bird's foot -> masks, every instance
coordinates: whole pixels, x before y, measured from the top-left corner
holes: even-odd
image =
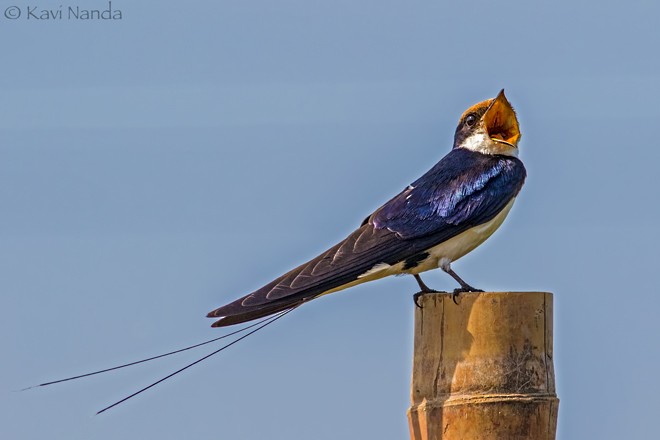
[[[421,296],[427,293],[446,293],[432,289],[426,289],[418,292],[413,295],[413,299],[415,304],[419,309],[423,308],[418,301]]]
[[[419,286],[421,290],[417,293],[413,295],[414,303],[418,308],[422,308],[418,301],[419,297],[426,293],[445,293],[447,292],[442,292],[429,288],[422,280],[419,274],[415,274],[413,275]]]
[[[484,292],[483,290],[472,287],[473,286],[466,285],[466,286],[454,289],[453,293],[452,294],[452,300],[457,306],[458,304],[457,299],[460,293],[471,292]]]

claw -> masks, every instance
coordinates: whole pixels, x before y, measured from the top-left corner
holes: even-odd
[[[424,307],[419,303],[419,298],[425,294],[430,293],[447,293],[449,292],[435,290],[433,289],[429,289],[427,290],[423,290],[418,292],[413,295],[413,299],[416,306],[420,309]]]
[[[426,292],[421,291],[416,293],[413,296],[413,300],[416,306],[421,309],[423,308],[418,301],[421,296]]]
[[[466,285],[466,287],[457,288],[453,291],[452,296],[452,300],[457,306],[458,304],[457,299],[460,293],[469,292],[484,292],[484,290],[478,289],[468,285]]]
[[[413,299],[415,304],[419,309],[423,308],[419,303],[418,301],[419,297],[423,295],[425,293],[441,293],[438,291],[430,288],[423,282],[421,278],[418,274],[414,274],[414,278],[415,278],[419,285],[421,290],[413,295]]]

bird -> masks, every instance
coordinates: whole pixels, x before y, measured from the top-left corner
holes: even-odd
[[[466,282],[451,268],[451,264],[480,245],[498,229],[508,214],[525,181],[527,171],[518,156],[518,145],[521,135],[516,113],[502,89],[496,97],[471,106],[462,114],[455,132],[452,150],[426,173],[372,213],[346,238],[318,256],[280,276],[259,289],[208,313],[207,317],[217,319],[211,327],[223,327],[250,321],[295,308],[313,299],[360,284],[392,275],[412,274],[421,289],[416,295],[433,292],[421,279],[419,273],[439,268],[451,276],[461,286],[453,291],[454,302],[459,293],[480,291]]]

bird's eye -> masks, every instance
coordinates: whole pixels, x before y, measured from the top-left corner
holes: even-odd
[[[470,114],[466,116],[465,120],[465,124],[469,126],[473,126],[476,123],[477,119],[475,114]]]

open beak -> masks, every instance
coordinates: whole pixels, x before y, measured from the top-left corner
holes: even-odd
[[[495,142],[506,144],[517,149],[517,144],[520,138],[519,126],[514,109],[506,98],[503,90],[501,90],[497,97],[492,101],[483,117],[484,122],[489,136]]]

